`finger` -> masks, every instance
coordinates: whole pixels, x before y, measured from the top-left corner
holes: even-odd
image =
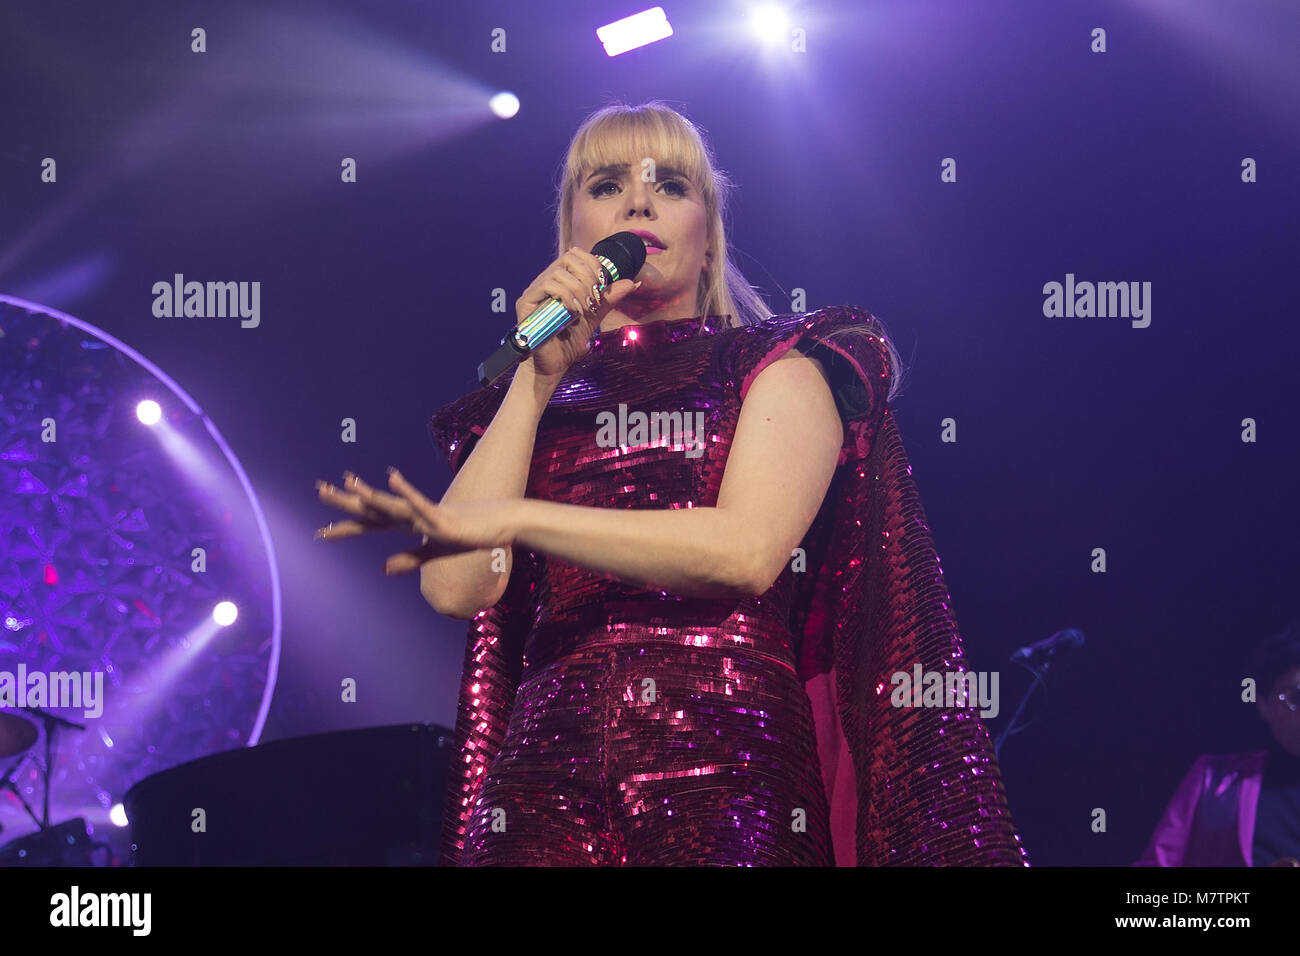
[[[548,295],[544,288],[544,278],[540,278],[527,287],[516,302],[517,315],[520,321],[530,315],[545,302]]]
[[[586,307],[589,300],[594,306],[596,290],[602,282],[598,267],[594,265],[594,257],[575,247],[566,254],[562,261],[564,268],[577,284],[581,301]],[[587,311],[592,311],[588,305]]]
[[[317,530],[314,537],[321,540],[337,540],[359,536],[369,530],[373,530],[375,526],[356,521],[346,520],[339,522],[332,523]]]
[[[573,290],[564,286],[552,277],[548,276],[540,288],[545,298],[553,299],[559,302],[569,311],[576,314],[578,308]]]
[[[603,282],[602,269],[599,262],[595,256],[575,246],[570,250],[569,257],[574,267],[576,275],[589,286],[598,286]]]
[[[423,511],[431,509],[435,504],[415,487],[409,483],[397,468],[389,466],[388,473],[390,487],[401,496],[400,500],[404,500],[409,507],[414,507]]]
[[[598,311],[603,316],[618,306],[623,300],[636,291],[640,283],[631,281],[621,277],[605,294]]]
[[[579,278],[565,268],[561,267],[552,273],[548,286],[553,290],[550,294],[562,302],[569,311],[576,315],[581,313],[586,309],[585,300],[591,292],[590,288],[584,286]]]
[[[414,549],[416,550],[405,551],[389,556],[384,567],[384,574],[389,575],[397,575],[411,572],[422,566],[425,560],[418,553],[424,549]]]
[[[334,506],[365,519],[375,521],[391,521],[391,517],[368,506],[359,495],[345,492],[332,485],[322,482],[318,482],[319,497],[323,502]]]
[[[390,466],[389,471],[390,486],[404,497],[410,513],[408,520],[415,532],[426,536],[426,544],[431,540],[440,540],[445,532],[445,522],[442,521],[438,504],[425,496],[405,479],[398,469]],[[458,553],[453,550],[443,553]]]
[[[605,302],[609,307],[613,307],[633,293],[641,283],[626,279],[620,279],[613,284],[605,295]]]
[[[407,573],[417,569],[429,561],[441,557],[453,554],[464,553],[462,549],[450,547],[431,540],[428,544],[424,544],[402,551],[390,556],[385,562],[385,573],[389,575]]]
[[[601,314],[608,309],[602,308],[608,305],[608,298],[613,286],[604,284],[606,278],[599,260],[593,255],[576,248],[574,254],[581,264],[584,279],[589,272],[591,284],[588,291],[594,308],[592,312],[593,316]]]
[[[354,474],[347,472],[346,482],[364,503],[385,517],[396,520],[410,520],[410,505],[403,498],[395,496],[369,486]]]
[[[408,573],[419,568],[428,561],[439,556],[442,549],[436,548],[431,545],[425,545],[406,550],[392,555],[386,560],[384,572],[390,575]]]
[[[415,508],[411,523],[411,529],[416,533],[424,536],[423,544],[439,548],[433,554],[437,556],[457,554],[463,553],[465,549],[457,539],[457,529],[445,519],[442,508],[438,504],[430,503]]]

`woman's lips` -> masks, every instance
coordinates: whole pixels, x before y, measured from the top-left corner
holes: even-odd
[[[652,245],[646,245],[646,255],[648,256],[661,254],[664,250]]]

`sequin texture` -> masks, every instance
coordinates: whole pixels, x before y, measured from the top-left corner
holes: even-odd
[[[693,598],[638,588],[539,553],[517,549],[506,595],[470,623],[456,726],[456,755],[446,806],[442,848],[444,865],[530,864],[733,865],[1028,864],[1009,814],[988,734],[974,710],[896,708],[889,703],[889,675],[902,670],[965,670],[959,632],[903,448],[885,398],[892,374],[877,322],[861,308],[838,307],[737,328],[723,315],[623,327],[593,336],[590,353],[571,366],[541,418],[526,495],[589,507],[655,509],[714,506],[744,396],[759,373],[791,347],[823,359],[846,428],[835,477],[802,547],[807,566],[791,564],[764,595],[736,601]],[[508,375],[435,412],[430,433],[456,470],[491,421],[510,383]],[[597,415],[621,406],[633,411],[703,413],[703,451],[692,455],[673,434],[622,445],[597,442]]]

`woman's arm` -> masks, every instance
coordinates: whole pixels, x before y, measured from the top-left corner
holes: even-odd
[[[500,499],[522,499],[525,493],[539,421],[558,383],[558,378],[537,377],[530,357],[521,362],[495,416],[455,476],[441,500],[450,504]],[[499,601],[507,585],[514,555],[507,547],[504,573],[492,570],[492,549],[483,549],[429,560],[421,566],[421,594],[440,613],[464,619]]]
[[[818,512],[828,488],[843,440],[843,426],[821,363],[792,349],[757,376],[747,392],[729,454],[716,507],[666,510],[597,508],[525,499],[511,504],[515,543],[637,586],[693,597],[734,597],[763,594],[781,573]]]

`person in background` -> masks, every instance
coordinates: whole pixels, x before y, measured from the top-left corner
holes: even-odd
[[[1263,641],[1254,654],[1251,673],[1256,680],[1258,712],[1272,735],[1265,750],[1221,755],[1200,755],[1180,784],[1153,833],[1144,854],[1134,865],[1159,866],[1300,866],[1300,619]]]

